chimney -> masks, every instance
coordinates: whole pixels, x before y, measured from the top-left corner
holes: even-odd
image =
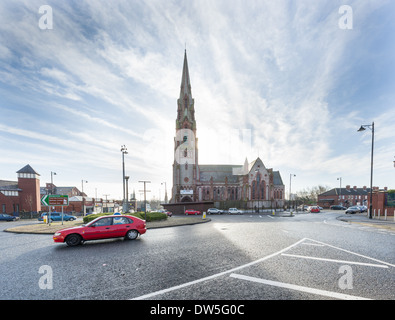
[[[357,186],[353,186],[354,191],[357,191]]]
[[[389,189],[386,187],[384,187],[384,191],[387,191]]]
[[[349,191],[350,189],[350,185],[346,185],[346,190]]]
[[[367,191],[367,187],[365,186],[363,186],[363,190],[366,191]]]

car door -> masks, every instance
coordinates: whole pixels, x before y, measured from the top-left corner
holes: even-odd
[[[118,217],[114,217],[113,220],[113,227],[114,237],[124,237],[129,230],[132,229],[132,225],[133,221],[126,217],[120,216]]]
[[[113,223],[113,218],[111,217],[103,217],[92,224],[87,228],[86,229],[84,233],[84,239],[89,240],[100,239],[109,238],[113,237],[114,232]]]

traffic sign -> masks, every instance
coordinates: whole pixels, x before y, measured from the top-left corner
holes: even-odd
[[[45,206],[68,206],[69,204],[69,200],[68,195],[44,195],[41,199],[41,203]]]

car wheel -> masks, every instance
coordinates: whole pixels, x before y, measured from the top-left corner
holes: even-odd
[[[68,246],[75,246],[80,244],[82,240],[82,237],[80,235],[76,234],[72,234],[67,236],[65,241]]]
[[[137,230],[129,230],[127,233],[125,238],[128,240],[134,240],[138,237],[139,233]]]

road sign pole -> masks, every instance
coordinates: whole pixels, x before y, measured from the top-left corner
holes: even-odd
[[[51,224],[50,225],[51,214],[51,206],[49,206],[48,221],[47,220],[49,227]]]

